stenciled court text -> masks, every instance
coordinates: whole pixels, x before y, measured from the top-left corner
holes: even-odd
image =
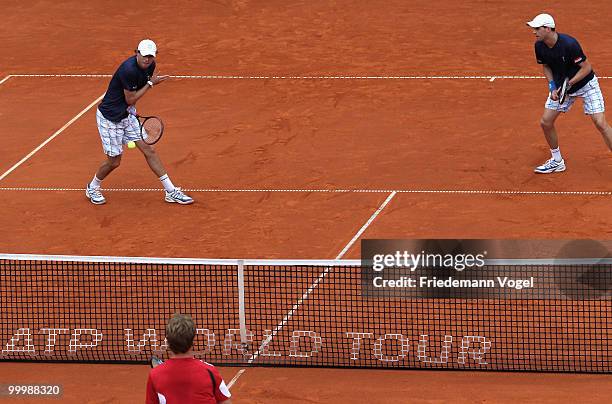
[[[457,342],[454,336],[448,334],[439,339],[435,346],[430,342],[432,338],[427,334],[420,334],[417,340],[401,333],[386,333],[379,336],[372,332],[345,331],[334,334],[333,338],[326,340],[313,330],[298,330],[288,331],[287,337],[273,336],[272,330],[264,330],[258,341],[251,330],[229,329],[223,331],[220,345],[217,340],[218,335],[211,330],[198,328],[194,348],[196,356],[204,359],[212,355],[237,356],[241,357],[246,361],[254,360],[265,363],[267,358],[282,357],[313,359],[320,353],[325,344],[329,344],[335,352],[345,349],[344,358],[351,361],[373,358],[380,362],[393,363],[409,360],[408,356],[412,352],[418,361],[430,364],[444,364],[453,361],[462,365],[487,365],[486,356],[492,346],[492,340],[482,335],[466,335],[459,337]],[[52,360],[56,355],[77,357],[83,355],[90,357],[91,351],[104,350],[104,334],[96,328],[73,329],[63,328],[43,328],[33,333],[30,328],[19,328],[5,345],[0,354],[0,359],[25,358]],[[133,329],[125,328],[121,340],[116,332],[108,339],[114,352],[117,342],[123,340],[123,349],[127,356],[149,355],[153,352],[162,355],[167,349],[167,342],[155,328],[147,328],[137,340]],[[34,340],[44,340],[44,345],[37,348],[34,344]],[[451,354],[453,344],[458,344],[454,358]]]

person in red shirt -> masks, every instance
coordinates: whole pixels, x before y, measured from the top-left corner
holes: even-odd
[[[217,369],[213,365],[194,358],[192,347],[196,332],[194,324],[190,316],[178,313],[169,320],[166,329],[166,339],[168,344],[170,359],[164,362],[153,362],[154,367],[149,374],[147,385],[146,404],[210,404],[218,403],[231,404],[231,394]]]

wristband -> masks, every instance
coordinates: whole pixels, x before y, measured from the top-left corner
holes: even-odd
[[[554,80],[552,80],[548,82],[549,89],[551,92],[557,89],[557,88],[556,84]]]
[[[150,87],[153,87],[153,82],[150,80],[148,80],[147,83]]]

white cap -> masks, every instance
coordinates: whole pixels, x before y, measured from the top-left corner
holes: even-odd
[[[555,22],[552,16],[548,14],[539,14],[531,21],[527,22],[527,26],[528,25],[533,28],[546,27],[555,28]]]
[[[156,55],[157,49],[156,45],[152,40],[148,39],[143,39],[139,44],[137,49],[142,56],[151,56],[155,57]]]

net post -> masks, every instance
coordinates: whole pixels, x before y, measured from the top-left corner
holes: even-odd
[[[243,354],[248,357],[248,350],[247,331],[246,327],[245,304],[245,298],[244,275],[244,260],[237,260],[238,274],[238,289],[239,311],[239,318],[240,338]]]

